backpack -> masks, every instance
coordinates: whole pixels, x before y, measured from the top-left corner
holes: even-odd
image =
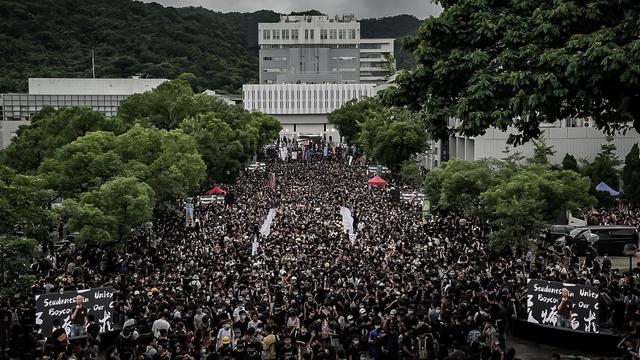
[[[481,335],[481,333],[478,329],[470,331],[467,337],[467,344],[470,348],[474,343],[478,342]]]

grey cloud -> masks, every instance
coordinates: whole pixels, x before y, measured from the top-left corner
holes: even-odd
[[[153,0],[142,0],[146,2],[156,2],[166,6],[180,7],[189,6],[199,6],[221,12],[230,12],[234,11],[245,12],[251,12],[263,9],[271,10],[282,13],[315,9],[326,13],[330,16],[348,13],[354,13],[357,18],[365,18],[382,17],[403,14],[411,14],[421,19],[438,14],[442,11],[441,7],[426,0],[309,0]]]

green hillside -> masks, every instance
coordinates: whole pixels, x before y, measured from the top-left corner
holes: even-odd
[[[264,22],[278,21],[279,14],[271,11],[260,11],[252,13],[220,13],[201,8],[166,8],[154,3],[149,4],[130,0],[40,0],[36,1],[4,0],[0,2],[0,76],[0,92],[23,92],[27,90],[27,78],[32,77],[91,77],[91,50],[95,51],[96,77],[128,77],[137,73],[147,77],[174,78],[182,73],[189,72],[197,76],[193,85],[197,90],[214,89],[230,93],[238,93],[243,83],[257,82],[258,59],[246,53],[249,24],[253,19]],[[405,15],[398,17],[362,20],[363,37],[398,37],[414,33],[420,22],[414,17]],[[407,66],[401,53],[398,59],[398,67]]]

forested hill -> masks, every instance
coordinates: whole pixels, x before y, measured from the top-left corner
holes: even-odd
[[[195,90],[214,89],[230,93],[238,93],[243,83],[257,82],[258,59],[247,52],[247,36],[250,21],[272,22],[278,20],[279,15],[271,11],[260,11],[252,13],[220,13],[201,8],[166,8],[154,3],[145,3],[128,0],[40,0],[36,1],[2,0],[0,7],[0,92],[23,92],[27,90],[27,78],[32,77],[91,77],[91,49],[95,51],[96,77],[128,77],[135,74],[160,78],[173,78],[186,71],[196,75]],[[362,20],[362,37],[398,37],[414,34],[420,22],[414,17],[405,15],[396,17]],[[403,55],[399,54],[398,66],[404,65]]]

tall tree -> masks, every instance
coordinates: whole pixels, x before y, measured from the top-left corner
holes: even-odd
[[[83,195],[80,201],[72,200],[64,200],[61,212],[69,219],[69,229],[79,232],[78,241],[100,246],[123,247],[132,229],[145,223],[151,219],[155,202],[153,189],[148,185],[132,177],[115,177],[96,189]]]
[[[579,173],[580,172],[577,160],[574,156],[568,153],[564,156],[562,163],[562,169],[565,170],[569,170],[574,171]]]
[[[36,177],[17,174],[15,171],[5,166],[0,165],[0,220],[0,273],[0,298],[23,293],[28,290],[33,283],[33,277],[28,274],[28,262],[37,251],[37,244],[42,245],[42,250],[50,250],[51,226],[53,219],[53,215],[50,209],[51,191],[47,191],[43,180]]]
[[[516,131],[508,141],[517,144],[540,136],[540,123],[550,123],[568,118],[592,118],[597,126],[612,134],[631,122],[640,133],[640,71],[636,65],[640,62],[638,47],[640,3],[632,0],[611,1],[595,0],[573,1],[505,1],[439,0],[444,10],[439,16],[426,19],[414,39],[406,44],[416,57],[418,65],[411,71],[401,72],[397,78],[398,87],[389,89],[383,96],[386,101],[398,105],[406,105],[426,113],[426,126],[434,138],[443,138],[456,131],[468,136],[482,135],[490,126],[504,131],[512,126]],[[459,118],[459,126],[454,130],[449,127],[449,118]]]
[[[479,161],[470,162],[456,159],[445,162],[440,166],[431,170],[426,177],[424,188],[425,195],[429,198],[432,206],[442,211],[451,211],[468,216],[478,215],[478,210],[480,206],[480,194],[497,184],[500,179],[499,174],[496,168],[489,166],[489,162]]]
[[[338,130],[344,141],[349,144],[355,144],[360,132],[360,126],[365,123],[367,119],[377,112],[382,111],[383,107],[377,98],[363,98],[351,100],[328,115],[328,121]]]
[[[56,110],[50,107],[45,107],[32,118],[30,125],[21,126],[17,132],[17,136],[8,147],[0,152],[0,162],[22,173],[34,173],[43,161],[53,156],[55,150],[92,131],[109,131],[118,133],[122,131],[122,125],[115,119],[108,119],[102,114],[85,107],[73,107]]]
[[[590,194],[590,180],[572,171],[554,171],[543,165],[535,164],[520,168],[509,178],[500,182],[480,195],[481,201],[488,217],[497,228],[490,237],[493,248],[499,251],[527,247],[527,240],[535,238],[543,223],[555,221],[563,216],[567,210],[573,210],[579,208],[589,208],[597,202]]]
[[[625,158],[625,165],[622,172],[623,188],[623,196],[632,204],[636,206],[640,206],[640,152],[637,142],[632,148]]]
[[[552,156],[556,153],[553,149],[553,145],[546,145],[544,138],[536,140],[531,140],[534,148],[534,152],[532,158],[528,159],[528,162],[534,164],[549,165],[549,161],[548,157]]]
[[[360,132],[358,136],[358,143],[368,157],[386,166],[394,172],[399,172],[401,163],[409,159],[415,154],[421,153],[427,149],[427,136],[423,129],[419,118],[416,114],[404,109],[392,108],[369,113],[369,117],[360,126]]]
[[[622,163],[616,155],[616,148],[615,144],[609,142],[601,145],[601,150],[592,163],[588,164],[585,170],[585,174],[590,177],[594,189],[600,182],[604,182],[613,188],[619,190],[619,167]]]
[[[402,181],[415,187],[421,186],[424,182],[424,177],[422,173],[423,171],[421,167],[416,161],[408,160],[401,164],[400,174]]]

